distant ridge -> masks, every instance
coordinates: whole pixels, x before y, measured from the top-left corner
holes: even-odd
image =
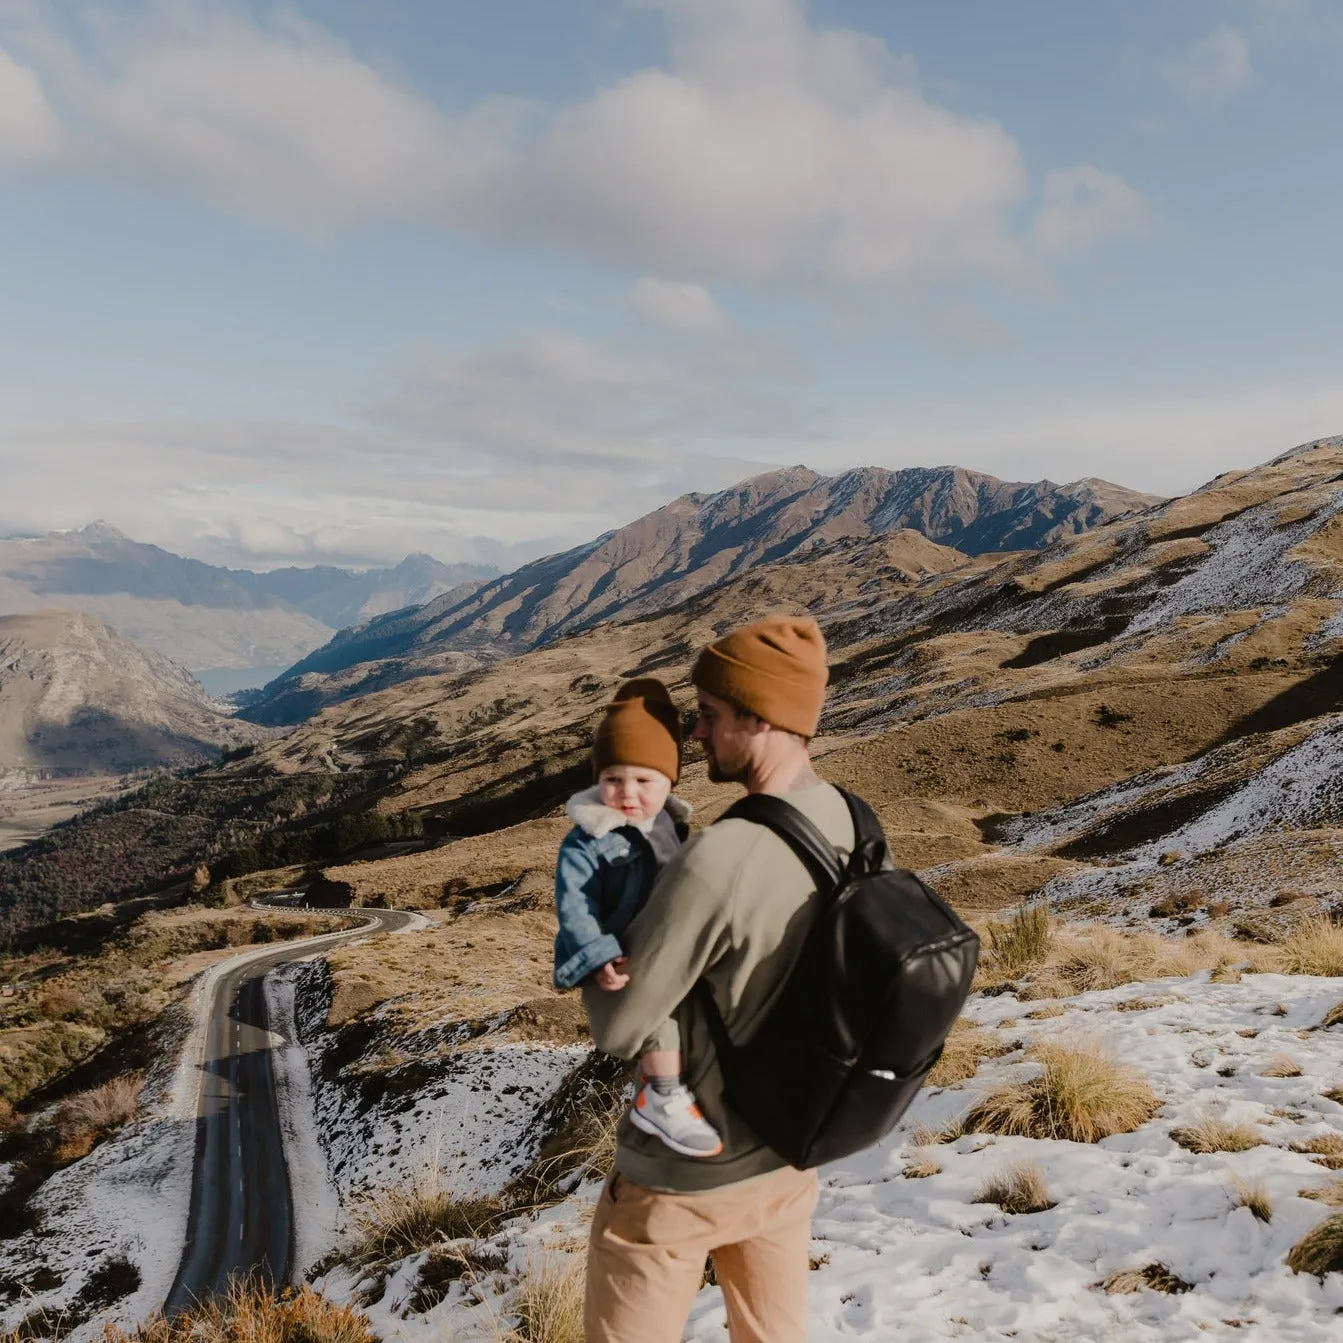
[[[33,538],[0,538],[0,616],[51,608],[88,612],[111,625],[132,639],[192,669],[284,667],[326,641],[336,629],[400,608],[421,604],[464,584],[496,576],[493,566],[444,564],[425,554],[411,554],[394,567],[355,571],[332,566],[288,567],[262,573],[207,564],[131,538],[101,519],[84,527]]]
[[[691,493],[617,530],[569,551],[530,563],[514,572],[344,631],[279,677],[246,712],[256,721],[275,724],[297,722],[322,705],[429,670],[444,670],[443,657],[486,659],[516,654],[606,619],[635,617],[661,611],[756,565],[796,556],[829,543],[910,529],[969,554],[1038,548],[1161,500],[1102,481],[1012,483],[956,466],[895,471],[868,466],[829,477],[799,465],[765,473],[713,494]],[[367,676],[321,681],[365,663],[376,663]]]

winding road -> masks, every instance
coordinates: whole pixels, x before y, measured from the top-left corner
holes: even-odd
[[[293,1211],[272,1067],[272,1047],[277,1041],[269,1026],[262,980],[276,967],[346,941],[412,926],[417,916],[403,911],[353,909],[322,912],[366,917],[361,928],[297,941],[264,955],[249,955],[220,973],[209,1005],[202,1050],[192,1190],[185,1247],[178,1271],[163,1308],[166,1316],[226,1291],[231,1279],[251,1275],[271,1286],[286,1283],[291,1272],[294,1241]]]

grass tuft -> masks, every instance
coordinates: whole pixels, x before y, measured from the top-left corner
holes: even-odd
[[[904,1167],[901,1172],[903,1177],[913,1179],[932,1177],[941,1173],[941,1165],[934,1157],[923,1148],[919,1148],[917,1153]]]
[[[1261,1184],[1247,1182],[1237,1177],[1232,1184],[1231,1192],[1235,1206],[1248,1208],[1255,1218],[1265,1223],[1272,1222],[1273,1208],[1271,1198],[1266,1188]]]
[[[959,1018],[953,1025],[940,1058],[927,1077],[925,1085],[941,1087],[967,1080],[975,1075],[982,1060],[1001,1056],[1012,1051],[1015,1045],[1003,1043],[995,1031],[978,1026],[964,1018]]]
[[[1045,961],[1053,944],[1054,932],[1048,906],[1039,903],[1020,905],[1006,924],[990,923],[987,928],[990,945],[989,957],[996,976],[1011,978]]]
[[[1019,1163],[1007,1167],[990,1178],[975,1195],[974,1202],[996,1204],[1003,1212],[1014,1215],[1041,1212],[1054,1207],[1054,1201],[1049,1198],[1043,1174],[1038,1166],[1028,1163]]]
[[[1343,1272],[1343,1212],[1331,1215],[1305,1235],[1291,1250],[1286,1261],[1294,1273],[1310,1273],[1321,1277],[1330,1272]]]
[[[441,1179],[385,1189],[369,1195],[351,1214],[357,1237],[349,1256],[351,1262],[369,1266],[384,1265],[450,1240],[484,1237],[496,1228],[505,1212],[498,1198],[473,1195],[457,1197],[442,1186]]]
[[[1343,976],[1343,925],[1334,923],[1328,916],[1321,915],[1303,921],[1289,931],[1279,945],[1278,950],[1283,968],[1287,973],[1331,977]]]
[[[1320,1023],[1319,1028],[1328,1029],[1343,1023],[1343,1002],[1340,1002],[1330,1009]]]
[[[1298,1063],[1287,1055],[1279,1055],[1274,1057],[1260,1075],[1267,1078],[1290,1078],[1302,1076],[1302,1071]]]
[[[583,1309],[585,1286],[585,1266],[580,1258],[551,1252],[530,1262],[513,1295],[513,1309],[518,1322],[512,1330],[502,1335],[498,1343],[584,1343]]]
[[[352,1307],[335,1305],[306,1284],[300,1289],[286,1288],[277,1293],[252,1283],[235,1283],[224,1298],[194,1307],[168,1320],[156,1316],[130,1333],[106,1324],[101,1343],[378,1343],[367,1317]]]
[[[1117,1133],[1131,1132],[1149,1119],[1160,1105],[1143,1075],[1094,1048],[1070,1048],[1050,1043],[1031,1052],[1043,1068],[1037,1077],[998,1089],[979,1100],[964,1119],[965,1130],[1092,1143]]]
[[[1188,1126],[1178,1127],[1171,1130],[1171,1137],[1179,1146],[1197,1154],[1244,1151],[1263,1144],[1265,1140],[1258,1130],[1251,1125],[1231,1123],[1206,1115]]]
[[[1343,1179],[1335,1179],[1328,1184],[1299,1191],[1299,1196],[1321,1202],[1328,1206],[1343,1208]]]
[[[1317,1164],[1330,1169],[1343,1169],[1343,1134],[1329,1133],[1291,1144],[1292,1151],[1313,1156]]]
[[[1108,1276],[1101,1285],[1106,1294],[1131,1294],[1145,1288],[1169,1294],[1179,1294],[1192,1290],[1192,1284],[1181,1279],[1162,1263],[1155,1262],[1140,1269],[1121,1270]]]
[[[138,1109],[142,1077],[137,1073],[116,1077],[98,1087],[72,1096],[58,1107],[51,1126],[52,1159],[58,1165],[66,1165],[87,1155],[94,1147],[111,1133],[133,1119]]]

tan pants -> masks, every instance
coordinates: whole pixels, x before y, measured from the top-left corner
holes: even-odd
[[[588,1249],[584,1336],[586,1343],[678,1343],[694,1298],[702,1284],[706,1257],[711,1253],[726,1306],[731,1343],[804,1343],[806,1332],[806,1299],[811,1216],[817,1200],[817,1176],[790,1168],[704,1194],[674,1194],[650,1190],[614,1173],[607,1181],[594,1216]]]

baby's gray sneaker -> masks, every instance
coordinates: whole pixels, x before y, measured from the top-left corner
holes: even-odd
[[[679,1084],[669,1092],[660,1095],[646,1080],[636,1097],[631,1113],[631,1121],[639,1129],[657,1137],[678,1154],[690,1157],[710,1157],[719,1154],[724,1148],[717,1130],[705,1119],[689,1089]]]

